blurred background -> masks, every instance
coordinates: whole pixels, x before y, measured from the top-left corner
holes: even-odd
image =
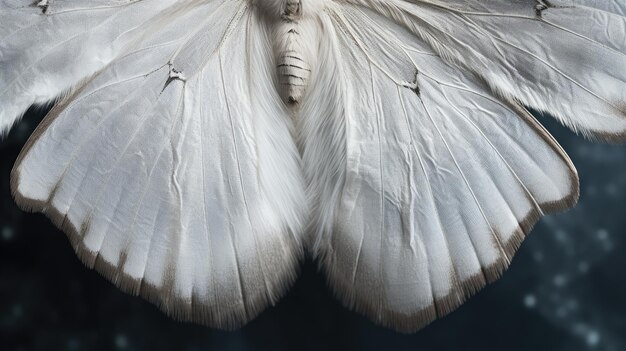
[[[333,297],[313,262],[307,261],[303,266],[299,279],[288,295],[241,330],[234,332],[217,331],[191,324],[173,321],[142,299],[124,294],[94,271],[89,270],[78,260],[64,234],[57,230],[43,215],[23,213],[15,205],[10,194],[9,179],[10,170],[25,141],[46,111],[32,109],[0,144],[0,350],[16,351],[21,350],[182,350],[381,350],[568,350],[626,350],[626,146],[595,144],[573,134],[546,117],[537,116],[561,143],[578,168],[581,181],[581,196],[578,206],[566,213],[544,217],[522,246],[503,278],[483,290],[452,314],[411,335],[399,334],[374,325],[359,315],[344,308]]]

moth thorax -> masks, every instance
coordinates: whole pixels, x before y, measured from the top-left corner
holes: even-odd
[[[283,12],[280,16],[285,20],[290,21],[294,21],[302,17],[302,9],[301,0],[285,0],[285,6]]]
[[[299,19],[313,16],[321,12],[327,2],[332,0],[249,0],[256,6],[272,19],[282,19],[288,21],[294,21]]]

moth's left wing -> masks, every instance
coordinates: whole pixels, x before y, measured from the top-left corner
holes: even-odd
[[[303,157],[315,209],[315,223],[319,229],[313,238],[314,248],[333,287],[344,303],[366,314],[376,322],[405,331],[415,330],[456,308],[470,295],[498,277],[509,264],[521,241],[542,214],[573,206],[578,197],[578,178],[571,161],[549,133],[517,102],[499,98],[478,77],[445,62],[424,42],[403,27],[366,8],[347,4],[330,5],[322,21],[320,55],[308,98],[303,104]]]
[[[221,328],[231,328],[242,325],[280,297],[294,278],[297,262],[302,252],[300,236],[306,204],[297,150],[290,133],[291,121],[274,87],[270,30],[245,0],[181,1],[174,12],[155,22],[150,22],[117,58],[83,84],[53,109],[31,137],[16,163],[12,176],[12,186],[17,202],[23,208],[45,213],[66,233],[80,258],[125,291],[143,296],[174,317]]]

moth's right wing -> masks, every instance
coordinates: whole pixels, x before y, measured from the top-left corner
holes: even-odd
[[[297,149],[291,136],[291,121],[274,87],[270,31],[246,1],[208,1],[182,2],[156,21],[149,21],[125,46],[125,51],[78,88],[52,110],[28,142],[17,161],[12,176],[12,185],[16,200],[22,208],[43,212],[67,233],[80,258],[125,291],[143,296],[174,317],[223,328],[232,328],[243,324],[279,298],[294,278],[297,262],[302,252],[300,234],[306,205]]]
[[[544,214],[573,206],[578,197],[578,177],[570,159],[547,131],[518,102],[495,95],[485,83],[470,72],[448,63],[424,41],[397,23],[365,7],[337,2],[329,6],[321,20],[320,54],[307,98],[303,101],[302,130],[304,168],[311,184],[316,232],[312,239],[314,249],[336,293],[345,304],[358,310],[378,323],[404,331],[413,331],[452,311],[479,289],[498,278],[509,265],[516,250],[536,221]]]

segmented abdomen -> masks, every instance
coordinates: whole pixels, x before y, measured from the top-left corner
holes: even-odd
[[[279,88],[282,99],[288,104],[293,105],[298,104],[301,100],[307,88],[310,76],[311,69],[303,50],[304,46],[299,23],[302,17],[302,8],[300,0],[285,0],[283,11],[281,15],[282,20],[275,32],[277,41],[275,46],[277,54],[277,70],[279,81]]]
[[[282,51],[278,57],[277,66],[281,95],[284,101],[290,104],[294,104],[299,103],[304,94],[309,81],[311,70],[304,56],[297,51]]]

